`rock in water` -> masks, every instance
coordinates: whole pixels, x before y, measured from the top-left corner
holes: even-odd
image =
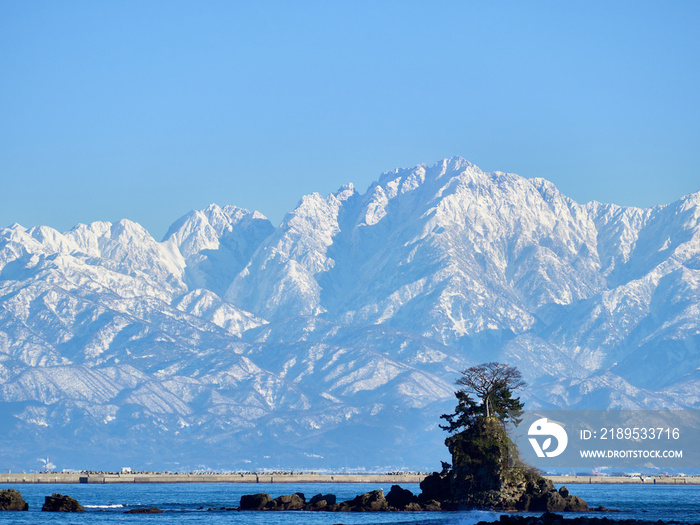
[[[514,445],[496,417],[478,418],[468,429],[447,438],[446,443],[452,456],[452,469],[443,474],[433,473],[421,483],[422,494],[421,499],[434,499],[453,507],[482,508],[505,510],[540,511],[581,511],[589,509],[581,498],[570,495],[566,489],[557,492],[551,481],[544,478],[534,469],[523,464]]]
[[[262,510],[266,505],[272,501],[272,499],[270,495],[266,493],[259,493],[257,494],[247,495],[243,495],[240,500],[240,510]]]
[[[24,500],[20,492],[14,489],[8,489],[4,490],[0,490],[0,510],[15,511],[28,511],[28,504]]]
[[[58,493],[54,493],[52,496],[46,496],[42,511],[57,512],[84,512],[84,508],[80,505],[78,501],[71,497],[62,495]]]
[[[307,506],[308,510],[319,510],[336,504],[336,496],[332,494],[317,494],[311,498]]]
[[[296,493],[291,495],[283,495],[274,499],[265,505],[264,509],[277,510],[302,510],[306,503],[304,495],[300,493]]]
[[[418,499],[412,492],[397,485],[393,485],[390,490],[390,491],[386,496],[386,500],[390,506],[399,510],[403,510],[412,504],[418,504]]]
[[[351,511],[368,512],[385,511],[389,510],[389,506],[385,497],[382,488],[371,492],[356,496],[353,500],[342,502],[339,509],[341,511]]]
[[[138,508],[129,510],[124,513],[126,514],[153,514],[162,513],[164,512],[160,509],[155,507],[150,507],[152,508]]]

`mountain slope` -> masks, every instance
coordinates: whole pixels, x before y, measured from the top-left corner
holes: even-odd
[[[49,452],[61,468],[117,468],[123,461],[149,468],[195,468],[199,465],[223,468],[432,468],[444,455],[438,415],[451,409],[455,379],[462,368],[484,361],[501,360],[520,367],[530,386],[524,394],[528,407],[625,408],[697,408],[700,404],[700,194],[689,195],[677,202],[644,210],[596,203],[578,204],[547,181],[498,172],[486,173],[462,158],[451,158],[432,165],[389,171],[361,194],[351,184],[326,197],[306,195],[276,229],[261,214],[230,206],[191,211],[174,223],[161,243],[132,221],[79,225],[64,234],[46,227],[27,229],[17,225],[0,230],[0,413],[9,424],[0,429],[0,448],[9,468],[33,468],[31,462]]]

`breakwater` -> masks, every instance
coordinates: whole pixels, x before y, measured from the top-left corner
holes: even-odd
[[[358,474],[277,473],[165,473],[148,472],[116,473],[80,473],[65,473],[43,472],[41,473],[0,473],[0,483],[14,484],[33,483],[90,483],[203,483],[383,483],[418,483],[424,479],[426,474],[420,473]]]
[[[556,485],[583,484],[650,484],[673,485],[700,485],[700,476],[654,476],[650,477],[630,476],[550,476],[543,476],[549,479]]]
[[[83,472],[60,473],[56,472],[43,472],[41,473],[0,473],[0,483],[7,484],[40,483],[64,483],[68,484],[87,483],[369,483],[386,484],[419,483],[428,475],[423,473],[353,474],[283,473],[183,473],[137,472],[125,473]],[[557,485],[584,484],[651,484],[674,485],[700,485],[700,476],[661,476],[649,477],[607,476],[544,476]]]

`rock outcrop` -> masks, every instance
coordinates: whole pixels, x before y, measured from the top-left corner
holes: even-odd
[[[301,493],[296,493],[289,495],[283,495],[271,500],[271,501],[266,504],[265,508],[271,510],[302,510],[306,504],[305,496]]]
[[[66,495],[65,496],[55,492],[52,496],[46,496],[42,511],[55,512],[84,512],[84,509],[76,499]]]
[[[440,501],[443,507],[454,508],[476,508],[529,511],[584,511],[589,509],[584,500],[570,494],[565,487],[557,491],[550,480],[543,478],[538,472],[521,461],[516,446],[510,441],[498,418],[477,418],[468,429],[447,438],[446,443],[452,456],[452,469],[442,473],[433,473],[421,483],[422,497]]]
[[[266,506],[272,499],[270,495],[265,493],[259,493],[257,494],[247,495],[243,495],[240,500],[239,509],[242,510],[263,510]]]
[[[20,492],[14,489],[7,489],[5,490],[0,490],[0,511],[28,511],[28,505],[23,498]]]
[[[290,510],[344,512],[416,511],[440,510],[440,504],[436,501],[422,501],[408,490],[403,489],[395,484],[386,497],[382,489],[376,490],[359,495],[352,499],[338,503],[335,495],[329,494],[318,494],[314,496],[307,502],[304,494],[299,493],[280,496],[274,499],[268,494],[263,493],[250,495],[245,495],[241,497],[239,510],[271,510],[275,511]]]
[[[342,502],[340,505],[339,511],[355,511],[364,512],[389,511],[389,505],[385,497],[383,490],[379,489],[374,491],[356,496],[353,500]]]
[[[418,497],[413,494],[412,492],[397,485],[393,485],[386,496],[386,500],[389,506],[401,510],[417,510],[420,506]]]
[[[330,507],[331,508],[336,505],[337,500],[336,496],[332,494],[328,494],[324,495],[319,493],[311,498],[308,504],[311,510],[326,510]]]

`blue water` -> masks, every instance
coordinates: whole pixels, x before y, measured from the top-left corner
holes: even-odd
[[[217,509],[237,507],[243,494],[266,492],[273,497],[301,491],[309,498],[318,493],[332,493],[338,495],[338,501],[348,500],[359,494],[381,488],[387,493],[391,485],[373,484],[227,484],[197,483],[193,484],[44,484],[0,485],[0,489],[14,488],[20,491],[30,507],[28,512],[0,512],[0,523],[26,524],[43,523],[69,524],[138,523],[159,524],[267,525],[400,524],[423,525],[472,525],[482,520],[496,521],[501,513],[477,511],[448,512],[380,513],[280,512],[240,512]],[[571,493],[582,497],[593,507],[600,505],[625,512],[603,515],[614,519],[673,520],[687,522],[700,522],[700,486],[624,485],[569,485]],[[84,514],[41,513],[44,497],[55,492],[70,495],[87,508]],[[165,513],[153,515],[127,515],[125,511],[139,506],[161,508]],[[404,487],[416,493],[421,492],[417,484],[405,484]]]

